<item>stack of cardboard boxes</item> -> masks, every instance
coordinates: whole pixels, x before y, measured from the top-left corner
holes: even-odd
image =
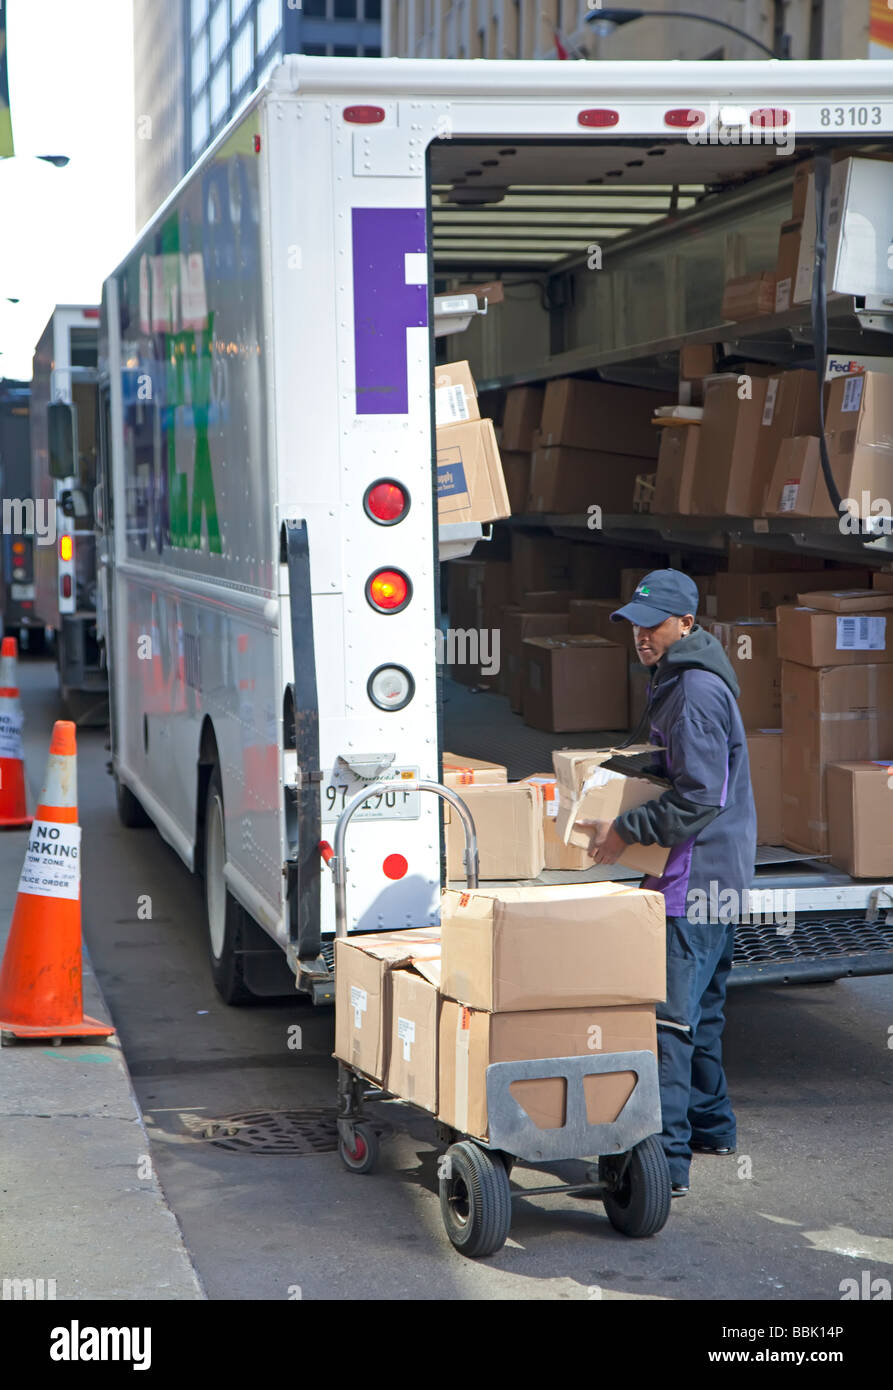
[[[486,1070],[490,1063],[630,1051],[656,1051],[655,1003],[665,998],[665,925],[661,894],[607,884],[444,892],[441,928],[354,936],[336,941],[336,1056],[390,1092],[425,1108],[455,1130],[487,1139]],[[512,1093],[537,1126],[556,1129],[566,1122],[566,1096],[561,1077],[517,1083]],[[634,1074],[623,1072],[589,1077],[585,1085],[588,1120],[594,1124],[614,1121],[633,1091]]]
[[[439,523],[486,522],[508,517],[512,512],[492,421],[481,418],[474,382],[467,362],[456,362],[435,367],[436,475]]]

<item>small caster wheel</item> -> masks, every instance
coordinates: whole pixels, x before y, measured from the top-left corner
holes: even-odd
[[[670,1175],[665,1153],[658,1137],[653,1135],[633,1147],[623,1176],[613,1189],[605,1192],[603,1199],[606,1212],[613,1227],[626,1236],[635,1238],[648,1237],[660,1231],[666,1223],[670,1211],[671,1193]],[[599,1178],[609,1183],[623,1157],[612,1157],[599,1160]]]
[[[501,1155],[490,1154],[471,1141],[465,1140],[451,1146],[441,1167],[442,1174],[439,1186],[442,1217],[449,1240],[459,1252],[472,1259],[492,1255],[502,1248],[508,1236],[511,1223],[511,1199],[508,1171]]]
[[[378,1136],[368,1123],[363,1122],[353,1126],[353,1147],[339,1136],[338,1152],[342,1162],[349,1171],[361,1174],[371,1173],[377,1165],[380,1149]]]

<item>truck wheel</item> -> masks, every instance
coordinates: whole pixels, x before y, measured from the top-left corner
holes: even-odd
[[[606,1212],[613,1227],[628,1237],[648,1237],[662,1229],[668,1218],[671,1200],[671,1184],[666,1156],[658,1136],[651,1135],[632,1149],[629,1163],[619,1184],[613,1192],[606,1193],[603,1199]],[[612,1156],[599,1161],[599,1181],[610,1180],[612,1167],[616,1168],[620,1160]]]
[[[229,892],[224,879],[224,867],[226,860],[224,806],[219,770],[215,765],[209,781],[205,805],[204,840],[204,887],[209,961],[215,987],[223,1003],[236,1005],[254,998],[243,979],[242,956],[238,954],[242,946],[243,910]]]
[[[501,1249],[509,1233],[511,1222],[511,1201],[509,1180],[505,1165],[500,1156],[489,1154],[471,1141],[465,1140],[450,1147],[441,1166],[443,1170],[439,1185],[441,1210],[445,1228],[451,1242],[460,1253],[472,1258],[489,1256]]]
[[[138,799],[129,788],[119,778],[115,776],[115,790],[118,816],[122,825],[128,829],[137,828],[144,828],[153,824]]]

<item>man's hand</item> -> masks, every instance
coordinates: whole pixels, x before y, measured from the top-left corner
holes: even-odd
[[[589,832],[590,842],[586,852],[592,857],[595,864],[611,865],[615,863],[628,845],[615,830],[613,821],[597,820],[584,820],[575,822],[575,828]]]

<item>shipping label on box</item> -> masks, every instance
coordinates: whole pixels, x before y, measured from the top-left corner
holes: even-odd
[[[435,421],[437,427],[481,418],[477,401],[475,387],[468,362],[462,361],[435,367],[434,378]]]
[[[411,969],[403,968],[393,971],[391,978],[390,1032],[386,1086],[387,1091],[429,1111],[437,1112],[437,1052],[439,1008],[438,980],[440,975],[440,959],[433,962],[420,961],[418,966]]]

